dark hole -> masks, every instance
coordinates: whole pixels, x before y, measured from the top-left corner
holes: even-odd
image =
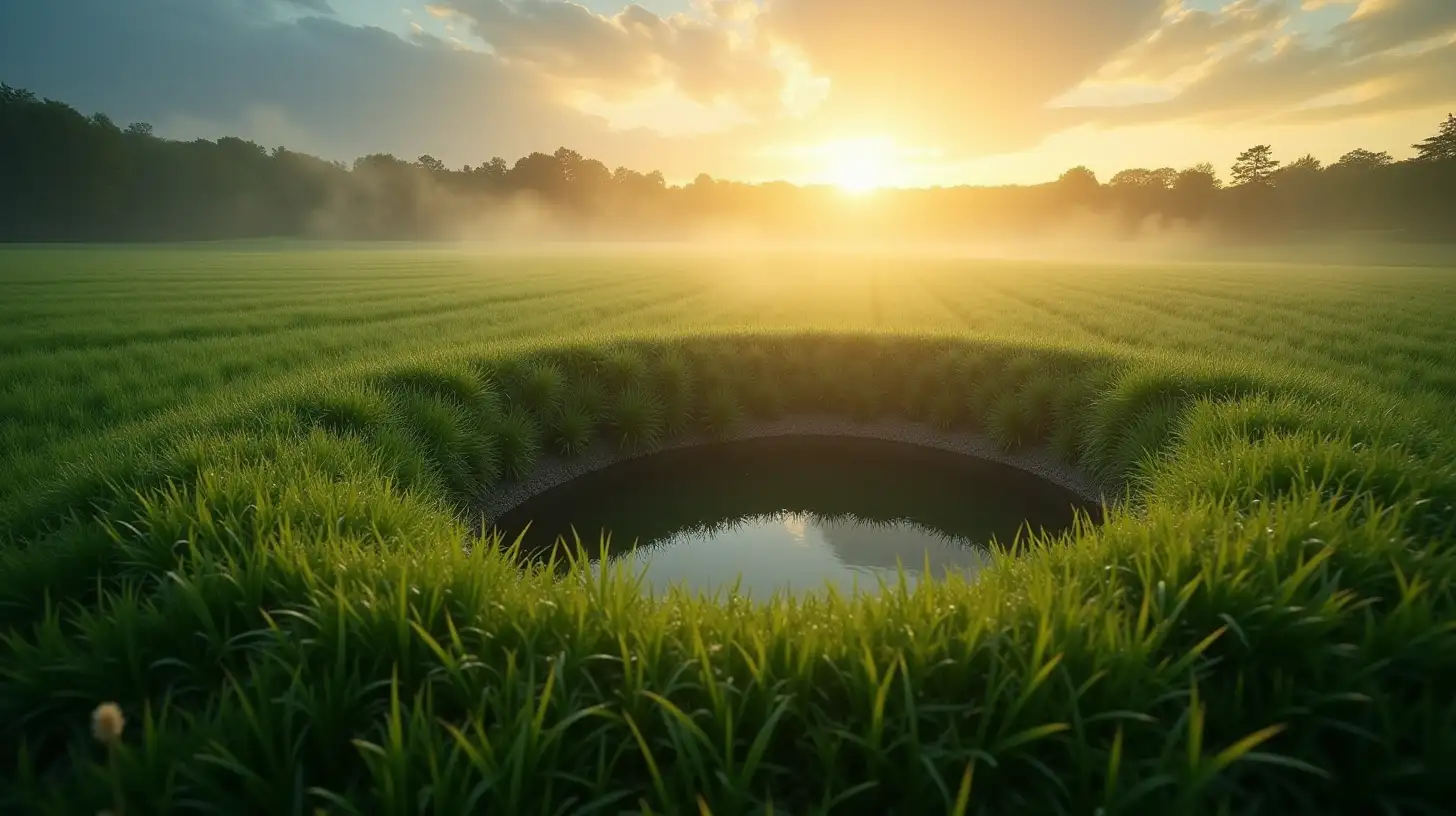
[[[1059,486],[1008,465],[903,443],[838,437],[783,437],[716,444],[657,453],[589,474],[532,498],[496,522],[508,545],[520,535],[524,557],[538,559],[583,547],[590,559],[600,560],[608,536],[607,558],[633,557],[654,592],[678,582],[700,590],[726,589],[741,577],[739,592],[763,598],[775,589],[812,590],[830,584],[843,589],[875,589],[879,579],[898,581],[897,564],[902,564],[910,581],[919,580],[928,561],[932,574],[958,570],[972,575],[988,557],[983,545],[994,539],[1009,545],[1024,530],[1058,532],[1070,528],[1079,510],[1096,519],[1100,509]]]

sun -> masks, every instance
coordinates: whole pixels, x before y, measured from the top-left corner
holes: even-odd
[[[831,172],[832,183],[845,192],[858,195],[867,194],[885,185],[885,174],[881,163],[869,157],[852,157],[837,161]]]
[[[821,146],[820,152],[823,159],[825,180],[846,193],[857,195],[863,195],[892,184],[897,173],[894,145],[885,139],[860,139],[835,142]]]

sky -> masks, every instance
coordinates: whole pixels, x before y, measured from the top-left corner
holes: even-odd
[[[345,161],[364,154],[433,155],[453,167],[566,146],[607,162],[690,182],[698,173],[738,180],[838,184],[846,188],[1029,183],[1052,180],[1069,167],[1085,164],[1105,179],[1119,169],[1212,163],[1225,175],[1239,150],[1266,142],[1286,161],[1307,153],[1329,162],[1353,148],[1385,150],[1402,159],[1456,107],[1456,0],[643,0],[639,5],[601,0],[18,0],[0,3],[0,80],[123,122],[146,121],[170,139],[238,136]]]

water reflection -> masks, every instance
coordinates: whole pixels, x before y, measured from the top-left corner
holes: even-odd
[[[776,590],[803,591],[832,587],[842,593],[877,590],[882,581],[892,586],[898,581],[900,564],[910,586],[918,581],[928,560],[932,576],[942,576],[950,570],[972,578],[988,556],[970,540],[959,539],[907,522],[867,522],[854,519],[821,519],[806,513],[785,513],[748,516],[713,528],[688,530],[639,547],[631,554],[632,566],[640,570],[647,585],[657,594],[674,585],[711,593],[738,579],[738,592],[756,597],[766,597]]]
[[[559,542],[581,540],[598,560],[602,539],[610,536],[608,559],[630,557],[654,593],[676,584],[711,593],[738,583],[738,592],[764,598],[776,590],[809,591],[831,586],[842,591],[875,591],[881,579],[894,583],[901,564],[910,583],[921,580],[927,564],[933,577],[952,571],[971,577],[987,562],[987,552],[977,545],[996,539],[1009,542],[1023,527],[1056,530],[1070,526],[1076,509],[1090,510],[1068,491],[1006,466],[897,443],[852,439],[793,438],[756,440],[661,453],[580,478],[532,500],[500,520],[498,527],[511,539],[525,528],[524,547],[530,557],[544,558]]]

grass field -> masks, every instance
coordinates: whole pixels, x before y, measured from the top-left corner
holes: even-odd
[[[222,247],[0,249],[0,763],[4,812],[447,813],[484,812],[1439,813],[1456,795],[1456,669],[1456,259],[1428,251],[1384,265],[1264,261],[1093,263],[974,260],[871,253],[390,249]],[[630,575],[521,568],[496,546],[463,547],[482,491],[528,472],[542,451],[578,452],[597,438],[642,448],[684,431],[824,407],[855,417],[890,415],[984,431],[1008,447],[1042,446],[1127,493],[1103,525],[1004,551],[974,585],[953,581],[867,598],[819,597],[752,605],[679,596],[643,598]],[[128,719],[120,740],[99,745],[89,732],[92,708],[115,700]]]

